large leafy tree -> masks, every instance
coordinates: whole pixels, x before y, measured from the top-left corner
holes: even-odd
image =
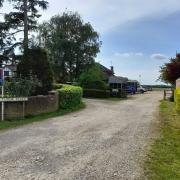
[[[6,0],[12,3],[13,9],[13,11],[8,14],[5,14],[4,19],[5,17],[5,22],[3,22],[4,27],[9,29],[8,34],[5,35],[9,37],[7,38],[14,38],[14,41],[12,47],[14,48],[19,45],[23,45],[24,54],[28,50],[29,38],[28,33],[29,35],[29,31],[33,31],[36,30],[37,26],[37,19],[41,16],[38,12],[39,8],[44,9],[46,9],[48,5],[48,2],[44,0]],[[23,41],[18,42],[16,39],[18,33],[23,33],[24,35]],[[0,0],[0,6],[2,6],[4,1],[5,0]]]
[[[169,84],[175,85],[176,80],[179,78],[180,78],[180,54],[177,54],[175,58],[170,59],[170,62],[165,64],[161,67],[160,74],[161,72],[160,77],[159,79],[166,83],[171,83]]]
[[[43,23],[39,28],[39,42],[40,46],[47,48],[49,52],[51,59],[51,65],[52,63],[55,79],[56,81],[63,82],[68,81],[66,80],[72,81],[78,77],[86,66],[94,62],[94,59],[99,51],[101,43],[99,40],[99,36],[97,32],[93,28],[90,23],[84,23],[82,19],[78,13],[66,12],[61,15],[53,16],[50,21]]]
[[[105,82],[104,81],[106,77],[105,76],[102,69],[100,64],[96,63],[92,63],[94,64],[89,65],[80,76],[78,80],[80,84],[83,88],[92,89],[107,89],[107,86]]]

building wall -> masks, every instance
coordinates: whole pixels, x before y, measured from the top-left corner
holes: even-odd
[[[29,97],[27,102],[25,102],[25,116],[37,115],[39,114],[53,112],[59,109],[59,96],[57,92],[55,92],[45,96],[37,96]],[[18,119],[23,117],[23,103],[21,102],[6,102],[5,105],[5,119]],[[0,109],[0,115],[1,113],[1,107]]]

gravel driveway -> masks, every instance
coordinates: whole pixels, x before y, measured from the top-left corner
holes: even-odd
[[[149,140],[152,137],[151,130],[152,125],[155,121],[155,114],[157,113],[159,102],[162,98],[161,92],[149,92],[146,94],[133,96],[127,100],[120,101],[98,100],[85,100],[87,104],[87,109],[61,117],[54,118],[43,122],[39,122],[8,131],[0,132],[0,179],[11,180],[47,180],[51,179],[64,180],[109,180],[113,179],[124,180],[138,179],[141,175],[142,170],[140,167],[140,163]]]

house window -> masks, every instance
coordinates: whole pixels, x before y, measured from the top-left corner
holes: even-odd
[[[8,71],[4,71],[4,77],[9,77],[10,76],[10,72]]]

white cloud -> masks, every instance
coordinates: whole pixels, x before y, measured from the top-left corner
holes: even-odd
[[[149,1],[139,0],[85,0],[87,1],[81,0],[63,0],[59,1],[55,0],[51,0],[49,9],[43,13],[43,19],[47,19],[55,14],[60,13],[66,9],[74,11],[78,11],[83,17],[86,21],[90,21],[97,30],[101,33],[106,32],[118,26],[128,22],[146,17],[157,17],[157,15],[165,15],[165,16],[178,10],[180,10],[180,1],[176,0],[166,0],[166,3],[164,3],[164,0],[153,0]]]
[[[115,55],[113,56],[118,57],[126,57],[127,59],[127,57],[140,56],[138,57],[143,56],[143,53],[139,52],[131,52],[121,53],[117,52],[113,54]]]
[[[136,56],[143,56],[143,53],[137,52],[139,53],[135,53]]]
[[[140,19],[144,17],[149,17],[166,16],[176,11],[180,10],[180,1],[174,0],[166,0],[166,3],[164,3],[164,0],[153,0],[149,1],[141,0],[85,0],[87,1],[81,0],[63,0],[59,1],[55,0],[49,0],[49,6],[48,10],[44,11],[41,20],[48,20],[52,16],[56,14],[62,13],[65,9],[74,11],[78,11],[83,17],[86,21],[90,21],[97,30],[101,33],[106,32],[120,25],[127,23],[127,22]],[[6,3],[4,7],[0,11],[5,12],[11,8]]]
[[[164,0],[153,0],[149,1],[141,0],[85,0],[87,1],[81,0],[60,0],[62,1],[54,0],[49,0],[49,6],[48,10],[44,11],[41,20],[48,20],[52,16],[63,12],[65,9],[74,11],[78,11],[82,16],[85,21],[90,21],[96,30],[97,29],[101,34],[115,28],[120,25],[127,23],[127,22],[137,20],[146,17],[157,17],[158,15],[162,16],[166,16],[176,11],[180,10],[180,0],[166,0],[164,3]],[[0,10],[3,12],[9,11],[9,6],[7,5]]]
[[[167,59],[167,56],[163,54],[157,53],[156,54],[152,54],[151,57],[152,59],[163,60]]]

